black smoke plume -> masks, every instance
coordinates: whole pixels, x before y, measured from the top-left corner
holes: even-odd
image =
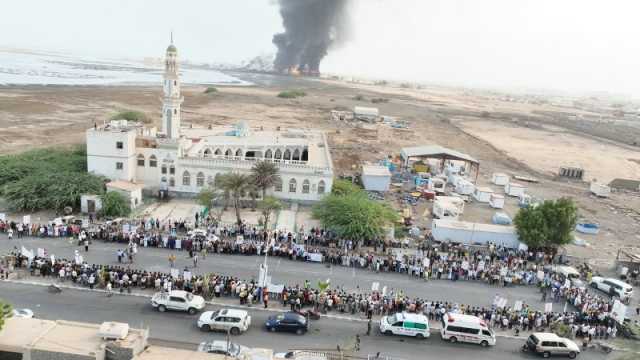
[[[275,71],[284,72],[293,69],[318,75],[321,60],[326,56],[329,48],[345,39],[347,28],[347,0],[278,0],[281,15],[285,32],[274,35],[273,42],[277,47],[278,51],[274,64]]]

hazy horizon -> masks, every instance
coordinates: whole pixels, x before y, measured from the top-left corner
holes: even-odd
[[[640,3],[621,0],[566,0],[562,1],[540,0],[533,2],[521,0],[354,0],[351,9],[352,38],[339,48],[331,50],[321,65],[321,71],[346,75],[485,88],[545,89],[568,92],[628,94],[640,99],[639,69],[640,57],[639,30],[634,26]],[[181,58],[197,62],[236,63],[261,54],[274,53],[276,49],[271,43],[272,35],[283,30],[277,4],[274,0],[158,1],[150,2],[115,0],[110,2],[71,0],[60,2],[25,0],[6,4],[0,31],[5,35],[0,46],[66,52],[87,56],[121,58],[161,57],[169,41],[169,33],[173,30]]]

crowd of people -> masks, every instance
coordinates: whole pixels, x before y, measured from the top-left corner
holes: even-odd
[[[573,310],[564,312],[544,312],[533,310],[528,304],[521,304],[520,308],[500,306],[496,300],[490,307],[443,301],[437,301],[408,296],[401,290],[391,289],[387,292],[375,291],[351,291],[341,288],[330,288],[322,290],[306,280],[300,284],[271,288],[259,286],[255,279],[247,280],[232,276],[212,273],[194,274],[188,268],[172,273],[152,272],[127,266],[89,264],[79,261],[77,257],[73,260],[36,257],[30,260],[16,250],[11,254],[16,266],[28,269],[32,275],[56,279],[61,282],[69,282],[82,286],[104,289],[108,292],[127,292],[139,290],[168,291],[174,289],[185,290],[209,299],[223,297],[234,298],[242,304],[268,307],[274,303],[296,310],[310,308],[321,313],[344,313],[370,318],[404,311],[424,313],[429,319],[439,321],[445,312],[454,312],[470,314],[483,318],[493,329],[511,330],[517,333],[521,330],[542,331],[561,323],[567,325],[573,336],[595,338],[615,337],[617,332],[611,313],[612,301],[566,284],[560,276],[547,274],[538,284],[542,293],[550,293],[550,299],[570,303]],[[521,266],[526,267],[523,260]]]
[[[126,247],[118,252],[118,265],[90,265],[73,260],[36,258],[31,261],[30,270],[34,275],[52,277],[86,286],[124,292],[135,288],[159,291],[181,289],[208,297],[235,297],[243,304],[263,304],[266,308],[270,302],[277,301],[294,309],[309,307],[321,312],[341,312],[368,316],[392,314],[399,311],[422,312],[431,319],[438,320],[446,311],[466,313],[482,317],[494,328],[521,330],[542,330],[559,323],[569,326],[574,336],[607,337],[617,335],[611,313],[612,303],[611,299],[589,293],[586,289],[572,286],[560,275],[550,271],[554,258],[550,254],[510,249],[492,245],[480,248],[447,244],[432,244],[409,250],[404,248],[359,250],[351,241],[339,241],[332,233],[319,229],[296,232],[278,231],[266,232],[247,225],[219,225],[209,219],[196,219],[195,224],[182,220],[145,219],[127,223],[115,222],[99,224],[85,230],[76,225],[26,225],[0,222],[0,232],[12,229],[21,236],[85,236],[93,240],[112,241],[126,243]],[[387,292],[350,292],[343,289],[319,290],[306,281],[302,285],[286,286],[277,292],[260,286],[253,280],[242,280],[236,277],[218,274],[192,274],[189,269],[173,274],[132,269],[133,256],[140,248],[155,247],[188,251],[196,267],[198,254],[210,253],[244,255],[262,255],[266,251],[269,255],[302,261],[309,260],[315,253],[314,261],[321,261],[331,265],[357,267],[376,272],[397,272],[425,280],[482,281],[493,285],[506,286],[518,284],[539,286],[544,300],[570,303],[575,311],[555,313],[535,311],[525,304],[519,309],[495,306],[485,307],[408,297],[400,289]],[[17,264],[26,265],[26,259],[16,251]],[[175,255],[169,254],[169,263],[174,267]],[[129,266],[119,265],[128,260]]]

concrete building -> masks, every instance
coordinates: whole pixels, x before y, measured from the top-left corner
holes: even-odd
[[[86,131],[88,171],[111,179],[140,184],[147,190],[157,194],[160,190],[185,194],[196,194],[206,185],[213,182],[218,175],[231,172],[249,173],[256,161],[263,160],[275,163],[279,169],[282,182],[268,190],[268,194],[283,199],[304,202],[317,201],[331,191],[333,179],[332,161],[326,137],[323,132],[288,128],[275,130],[253,129],[243,122],[230,126],[215,128],[182,127],[180,82],[176,47],[172,43],[167,49],[166,54],[163,89],[162,131],[124,120],[115,120],[101,126],[95,126]]]
[[[445,219],[435,219],[432,224],[432,235],[436,241],[457,243],[469,245],[486,245],[490,243],[504,247],[518,249],[526,246],[520,243],[515,227],[489,224],[464,222]]]
[[[0,359],[7,360],[131,360],[147,346],[148,330],[129,329],[125,337],[120,339],[104,339],[100,334],[100,325],[65,321],[55,321],[38,319],[16,318],[9,318],[0,332]]]
[[[388,167],[384,166],[368,165],[364,165],[362,169],[362,182],[365,190],[385,192],[389,190],[390,185],[391,181],[391,174]]]
[[[123,197],[129,201],[131,210],[137,208],[142,202],[142,192],[143,186],[140,184],[119,180],[115,180],[117,181],[112,181],[106,184],[106,188],[107,192],[115,192],[120,193]]]

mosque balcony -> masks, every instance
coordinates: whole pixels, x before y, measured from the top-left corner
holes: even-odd
[[[259,159],[252,158],[248,159],[244,159],[241,157],[214,157],[210,158],[185,156],[180,158],[179,162],[181,166],[207,169],[216,168],[222,168],[231,170],[250,170]],[[283,173],[315,174],[316,175],[332,175],[332,171],[331,167],[314,166],[305,161],[285,160],[272,160]]]

